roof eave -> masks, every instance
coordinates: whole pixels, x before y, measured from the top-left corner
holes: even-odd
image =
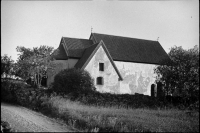
[[[62,37],[60,44],[62,44],[63,47],[67,56],[68,57],[69,57],[68,50],[66,46],[66,43],[64,37]]]
[[[99,44],[98,44],[89,57],[82,67],[79,69],[85,69],[85,68],[91,59],[98,49],[99,48]]]
[[[119,77],[119,81],[120,79],[122,82],[123,79],[119,71],[112,58],[110,54],[103,41],[102,39],[100,42],[100,43],[104,49],[104,51],[105,51],[107,55],[110,60],[110,61],[114,68]]]

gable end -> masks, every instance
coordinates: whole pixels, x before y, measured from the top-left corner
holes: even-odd
[[[110,54],[103,41],[101,39],[100,44],[101,44],[109,59],[113,66],[119,77],[119,81],[120,79],[122,82],[123,79],[121,75],[114,62]]]
[[[101,46],[102,46],[106,54],[115,70],[119,77],[119,80],[123,80],[123,79],[113,60],[106,47],[103,41],[101,39],[100,43],[96,44],[95,44],[91,46],[85,50],[82,57],[77,63],[75,66],[75,68],[84,69],[85,69],[86,65],[87,66],[91,59],[99,48]]]

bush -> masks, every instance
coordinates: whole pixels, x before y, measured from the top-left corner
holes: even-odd
[[[9,80],[1,80],[1,99],[2,101],[11,103],[21,105],[27,107],[29,107],[36,110],[40,108],[41,106],[42,101],[41,98],[43,96],[46,94],[46,90],[37,88],[33,88],[30,86],[22,82],[18,82]]]
[[[53,84],[53,91],[60,94],[68,94],[72,92],[77,92],[88,91],[95,90],[93,80],[90,75],[87,71],[73,68],[69,69],[66,69],[61,71],[55,76]]]
[[[163,106],[161,101],[160,101],[156,98],[150,97],[152,96],[140,95],[121,94],[119,94],[101,93],[96,91],[87,91],[83,92],[73,92],[64,96],[64,97],[73,101],[77,101],[82,103],[86,105],[98,106],[109,107],[113,107],[122,108],[120,107],[127,108],[144,108],[142,107],[151,108],[156,108],[160,106]]]
[[[27,85],[22,82],[11,80],[7,80],[1,79],[1,100],[5,102],[16,103],[17,103],[17,98],[16,91],[22,88],[26,88],[25,86]]]
[[[41,107],[41,97],[45,95],[45,91],[44,93],[45,90],[32,88],[28,88],[24,89],[22,88],[20,89],[19,89],[16,91],[17,103],[23,106],[28,107],[32,109],[37,110]]]
[[[9,85],[10,84],[6,81],[3,81],[3,83],[1,79],[1,101],[10,102],[12,102],[13,98],[12,94],[11,93],[7,88],[10,88],[8,87]]]

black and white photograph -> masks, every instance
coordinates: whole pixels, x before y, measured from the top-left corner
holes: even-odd
[[[199,0],[193,0],[106,0],[5,0],[1,0],[1,133],[8,132],[199,132],[199,39],[200,35],[199,28]]]

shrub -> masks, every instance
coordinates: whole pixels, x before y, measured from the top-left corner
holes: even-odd
[[[1,79],[1,100],[5,102],[17,103],[16,91],[23,88],[27,88],[25,86],[27,85],[22,82],[18,82],[13,80],[7,80]]]
[[[142,107],[151,108],[155,108],[163,106],[161,101],[160,101],[156,98],[150,97],[152,96],[141,95],[119,94],[101,93],[97,91],[86,91],[84,92],[73,92],[64,96],[66,98],[71,100],[72,101],[78,101],[86,105],[98,106],[109,107],[113,107],[122,108],[120,107],[127,108],[144,108]]]
[[[1,100],[7,102],[12,102],[13,101],[13,97],[11,93],[8,89],[9,87],[9,85],[8,81],[2,81],[1,79]]]
[[[93,80],[90,75],[87,71],[73,68],[69,69],[66,69],[61,71],[55,76],[53,86],[53,91],[60,94],[68,94],[72,92],[76,92],[89,91],[94,90],[94,85]]]
[[[46,93],[44,89],[34,88],[22,82],[18,82],[9,80],[1,80],[1,100],[5,102],[14,103],[12,104],[17,104],[37,110],[41,107],[42,99],[40,98],[46,94]]]

